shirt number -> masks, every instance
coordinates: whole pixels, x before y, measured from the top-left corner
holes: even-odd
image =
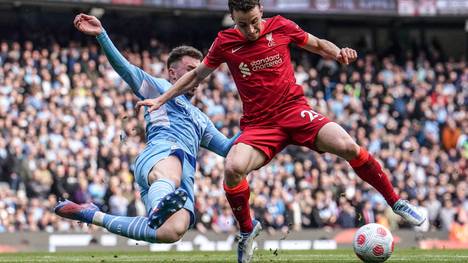
[[[310,120],[310,122],[311,122],[318,117],[321,116],[320,114],[312,110],[303,110],[301,113],[301,117],[303,118],[307,118],[305,117],[308,116]],[[323,120],[323,116],[319,118],[319,120]]]

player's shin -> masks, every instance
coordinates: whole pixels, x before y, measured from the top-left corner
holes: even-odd
[[[230,205],[232,210],[235,217],[239,223],[240,231],[244,233],[248,233],[252,231],[253,227],[252,219],[250,213],[250,207],[249,203],[250,193],[250,189],[247,180],[244,178],[239,185],[231,188],[224,184],[224,189],[226,193],[226,197]]]
[[[348,161],[356,173],[360,178],[374,187],[385,199],[388,204],[393,207],[396,201],[398,201],[399,197],[395,192],[391,183],[388,177],[382,169],[379,163],[375,160],[373,156],[368,153],[365,149],[361,147],[358,155],[355,159]]]
[[[175,184],[172,180],[166,179],[162,178],[164,179],[159,179],[155,181],[152,183],[148,192],[148,199],[150,200],[152,208],[156,208],[163,197],[170,193],[175,191]]]
[[[127,237],[135,240],[139,240],[148,242],[152,243],[156,243],[156,235],[157,230],[152,228],[148,226],[148,218],[144,217],[131,217],[117,216],[106,214],[101,212],[97,212],[94,216],[93,220],[93,224],[104,227],[110,232],[118,235]]]

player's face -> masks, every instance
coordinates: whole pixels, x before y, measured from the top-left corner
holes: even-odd
[[[172,84],[173,84],[179,79],[186,73],[196,68],[201,62],[201,61],[195,58],[188,56],[183,56],[182,59],[172,64],[170,68],[169,69],[169,79]],[[188,98],[191,98],[194,94],[197,87],[194,87],[194,89],[190,91],[185,94]]]
[[[234,10],[231,15],[236,25],[240,31],[244,36],[244,37],[250,41],[254,41],[258,39],[260,35],[262,23],[263,8],[258,6],[247,12],[240,11]]]

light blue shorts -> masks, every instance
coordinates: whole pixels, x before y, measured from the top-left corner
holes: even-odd
[[[135,181],[139,184],[141,198],[145,205],[148,214],[153,208],[149,199],[148,198],[148,193],[150,186],[148,183],[148,176],[154,166],[160,161],[172,155],[178,157],[182,164],[182,175],[180,188],[184,189],[188,194],[188,198],[185,204],[184,208],[189,211],[191,219],[190,220],[190,226],[193,226],[195,221],[194,198],[194,179],[196,160],[194,157],[184,151],[176,142],[164,141],[157,141],[153,142],[149,142],[143,151],[139,154],[134,163],[135,171],[134,170]]]

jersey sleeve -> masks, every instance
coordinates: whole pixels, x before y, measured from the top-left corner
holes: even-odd
[[[222,134],[219,130],[217,130],[213,123],[209,121],[204,134],[203,135],[201,143],[201,146],[223,157],[226,157],[229,151],[234,143],[240,135],[240,133],[229,139]]]
[[[281,17],[281,23],[283,24],[285,31],[284,29],[285,34],[289,37],[291,42],[297,44],[298,46],[302,46],[306,44],[308,39],[308,33],[306,32],[294,22],[288,19]]]
[[[155,88],[159,93],[163,93],[164,91],[162,83],[163,81],[152,77],[148,74],[139,68],[133,65],[127,60],[123,56],[118,50],[110,39],[105,31],[104,31],[96,37],[97,40],[101,47],[109,62],[113,68],[132,89],[135,95],[141,99],[145,99],[149,97],[142,94],[141,89],[144,89],[149,84]],[[145,81],[150,79],[153,81]]]
[[[204,64],[210,68],[214,69],[216,68],[225,61],[223,54],[222,56],[221,41],[219,35],[218,36],[212,44],[206,56],[203,61]]]

